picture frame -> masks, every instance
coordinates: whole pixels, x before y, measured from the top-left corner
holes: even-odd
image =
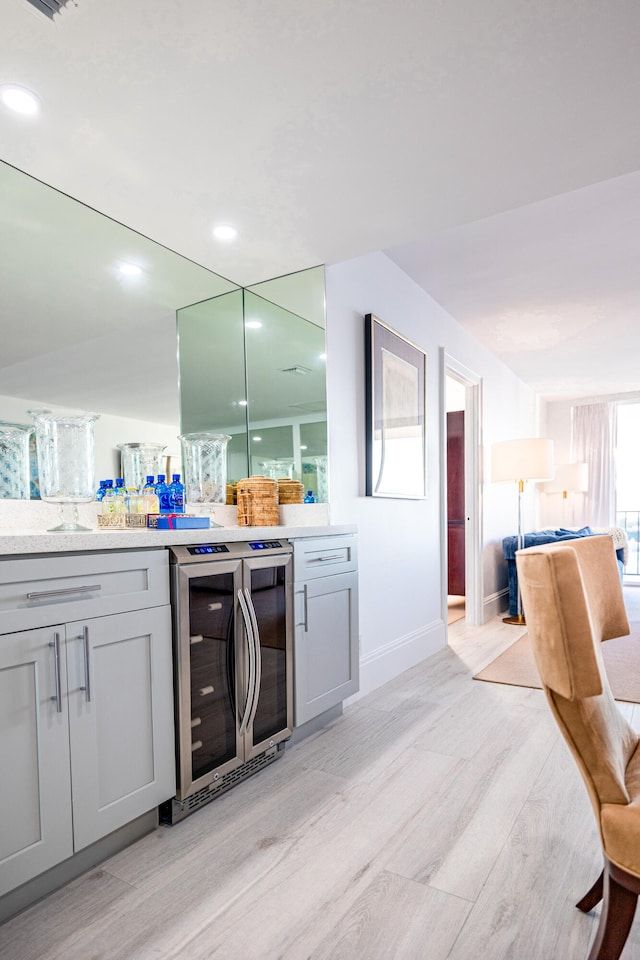
[[[426,419],[427,408],[426,399],[427,354],[424,350],[400,334],[373,314],[365,314],[366,463],[366,496],[405,499],[425,499],[427,495]]]

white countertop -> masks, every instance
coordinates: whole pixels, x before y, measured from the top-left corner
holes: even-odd
[[[235,508],[216,506],[212,521],[228,524],[217,527],[180,530],[107,530],[97,529],[94,505],[84,505],[80,513],[80,522],[94,528],[86,532],[51,532],[47,529],[58,522],[57,508],[49,504],[14,501],[0,501],[0,557],[5,556],[149,548],[192,543],[214,543],[285,538],[291,539],[356,533],[356,526],[351,524],[331,525],[327,521],[326,505],[303,505],[281,508],[282,524],[277,526],[240,526],[232,522],[236,517]]]

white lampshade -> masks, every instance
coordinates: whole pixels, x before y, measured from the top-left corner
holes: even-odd
[[[572,463],[557,466],[554,479],[546,484],[544,488],[545,493],[564,493],[562,494],[585,492],[588,490],[588,463]]]
[[[549,480],[554,477],[553,448],[553,441],[549,439],[535,438],[527,438],[499,442],[492,445],[492,467],[491,476],[492,482],[523,481],[540,481]]]

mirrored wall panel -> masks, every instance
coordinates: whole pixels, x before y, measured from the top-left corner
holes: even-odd
[[[96,424],[96,467],[113,476],[118,464],[117,443],[132,441],[150,441],[179,435],[179,420],[176,311],[183,306],[238,290],[238,286],[7,164],[0,162],[0,362],[0,421],[33,424],[29,409],[91,410],[101,414]]]
[[[230,434],[228,479],[232,483],[252,473],[300,480],[318,502],[327,502],[327,444],[324,267],[317,267],[238,291],[178,311],[181,416],[181,433],[208,431]]]

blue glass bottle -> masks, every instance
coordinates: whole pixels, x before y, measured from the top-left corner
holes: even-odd
[[[166,476],[163,474],[158,474],[157,482],[155,486],[155,491],[158,498],[160,513],[173,513],[171,505],[171,493],[169,487],[166,483]]]
[[[177,513],[184,513],[185,508],[184,503],[184,486],[180,481],[180,474],[172,474],[172,482],[169,486],[170,494],[170,500],[172,512]]]

